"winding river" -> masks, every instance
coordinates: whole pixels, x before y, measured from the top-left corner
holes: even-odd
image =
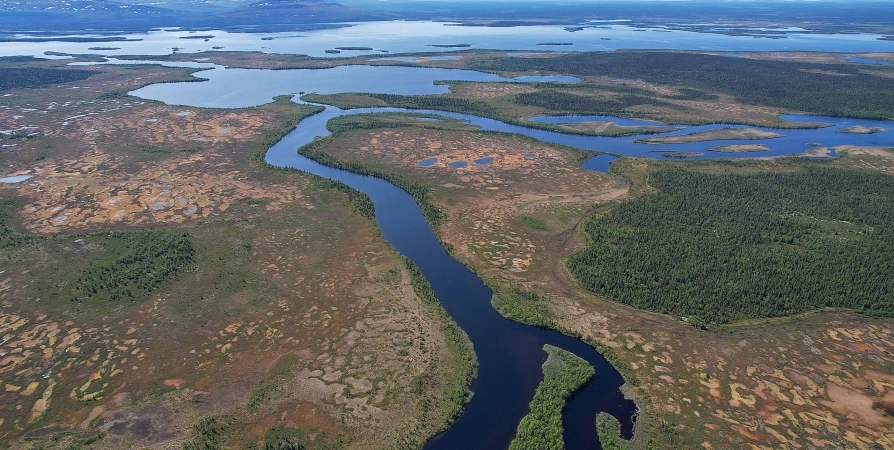
[[[784,116],[794,122],[824,122],[830,126],[816,129],[774,130],[783,136],[763,141],[728,140],[718,142],[722,145],[763,143],[769,147],[768,151],[749,153],[721,153],[710,150],[718,141],[697,143],[652,145],[637,142],[642,136],[615,138],[574,135],[523,127],[471,115],[429,110],[410,110],[395,108],[368,108],[345,110],[330,106],[323,111],[300,122],[296,128],[267,152],[266,161],[272,165],[297,169],[342,182],[369,195],[375,205],[376,220],[385,239],[400,253],[410,258],[428,279],[446,310],[471,339],[480,364],[479,375],[471,387],[475,395],[456,422],[446,432],[429,440],[426,449],[483,449],[506,448],[542,377],[541,366],[547,356],[541,347],[548,343],[568,350],[587,360],[596,370],[596,376],[569,400],[563,416],[567,449],[589,449],[599,446],[594,422],[597,412],[608,412],[620,420],[624,437],[631,436],[636,406],[621,394],[622,377],[598,352],[580,340],[550,330],[528,326],[504,318],[491,307],[492,292],[480,278],[445,252],[411,195],[384,180],[324,166],[297,154],[296,149],[330,133],[325,124],[338,116],[373,113],[409,113],[461,119],[484,130],[522,134],[538,140],[604,152],[581,165],[588,170],[606,171],[617,155],[661,158],[653,149],[701,153],[701,158],[759,157],[798,154],[816,146],[857,145],[894,146],[891,131],[868,134],[839,133],[844,128],[855,126],[892,128],[891,122],[808,116]],[[479,73],[441,69],[352,66],[348,68],[288,71],[238,70],[216,67],[200,74],[209,80],[202,83],[174,83],[148,86],[131,93],[139,97],[187,106],[236,108],[264,104],[275,94],[317,90],[323,93],[350,92],[391,92],[411,95],[441,93],[447,88],[432,81],[462,79],[513,82],[520,81]],[[603,120],[632,125],[642,125],[620,118],[568,117],[536,119],[556,123]],[[661,136],[683,134],[725,127],[719,124],[694,127],[682,127]],[[405,86],[394,80],[408,80]]]
[[[297,154],[296,149],[311,142],[315,137],[329,135],[325,127],[329,119],[349,112],[330,107],[323,112],[302,121],[297,128],[268,151],[266,161],[273,165],[293,168],[340,181],[369,195],[375,206],[376,220],[384,237],[397,251],[413,260],[431,284],[438,298],[451,316],[470,337],[480,364],[478,377],[473,383],[474,396],[460,417],[446,432],[430,441],[426,449],[486,449],[505,448],[514,436],[516,426],[527,411],[528,404],[542,376],[540,367],[547,357],[541,346],[548,343],[568,350],[588,361],[597,370],[594,378],[569,401],[564,415],[566,447],[570,449],[593,448],[597,440],[594,422],[596,413],[602,411],[615,415],[622,423],[623,434],[630,436],[635,405],[624,398],[619,390],[624,381],[618,372],[593,348],[579,340],[554,331],[525,325],[505,319],[490,306],[492,292],[479,277],[449,255],[442,247],[411,195],[386,181],[325,166]],[[370,112],[366,110],[354,110],[349,113]]]

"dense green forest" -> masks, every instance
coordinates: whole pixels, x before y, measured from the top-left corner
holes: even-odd
[[[117,257],[113,260],[103,261],[88,265],[81,270],[77,283],[78,295],[72,299],[76,301],[94,297],[115,301],[140,297],[149,292],[182,269],[194,265],[194,250],[187,234],[166,230],[148,230],[112,232],[103,235],[99,240],[102,246],[113,250]]]
[[[553,110],[580,113],[594,113],[610,115],[626,115],[629,107],[640,105],[662,106],[674,109],[684,109],[672,103],[640,95],[626,94],[617,97],[609,98],[577,95],[554,90],[544,90],[531,93],[524,93],[516,95],[515,100],[519,105],[534,106]]]
[[[632,450],[633,446],[630,442],[622,438],[620,434],[620,422],[613,416],[606,413],[598,413],[596,420],[597,433],[602,450]]]
[[[491,301],[494,308],[504,316],[512,320],[530,325],[546,327],[555,327],[555,315],[549,308],[547,300],[538,294],[516,287],[512,287],[507,289],[495,290]]]
[[[511,57],[473,60],[468,65],[476,70],[517,72],[540,71],[580,76],[602,76],[645,81],[653,83],[734,95],[740,102],[765,105],[825,115],[883,119],[894,117],[894,77],[875,76],[865,72],[866,67],[855,64],[827,64],[761,60],[679,52],[647,52],[620,51],[616,52],[572,54],[546,58],[519,58]],[[596,108],[589,112],[612,112]]]
[[[559,348],[546,344],[543,348],[549,356],[543,365],[544,380],[539,385],[531,402],[528,414],[522,418],[515,437],[510,444],[510,450],[564,450],[562,411],[568,398],[591,378],[595,372],[594,368],[578,356]]]
[[[793,173],[765,173],[750,175],[714,175],[668,168],[650,174],[650,183],[659,192],[623,204],[605,216],[588,221],[584,228],[590,239],[590,246],[567,259],[568,268],[585,288],[640,308],[689,317],[695,324],[728,322],[740,319],[789,315],[824,307],[850,308],[871,315],[894,315],[894,199],[894,177],[869,172],[817,167]]]
[[[21,247],[40,239],[35,235],[29,234],[20,230],[15,222],[14,215],[16,210],[21,206],[21,202],[17,199],[0,197],[0,249]]]
[[[0,91],[16,88],[33,88],[50,85],[84,80],[91,76],[100,73],[95,71],[72,69],[21,68],[0,67]]]

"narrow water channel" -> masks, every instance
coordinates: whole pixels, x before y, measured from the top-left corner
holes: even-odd
[[[492,293],[479,277],[453,258],[444,250],[412,197],[406,192],[384,180],[328,167],[299,155],[296,150],[319,136],[327,136],[326,124],[331,118],[348,113],[331,107],[302,121],[297,128],[268,151],[265,161],[276,166],[293,168],[342,182],[369,195],[375,206],[376,220],[385,239],[400,253],[407,256],[420,268],[448,313],[470,337],[480,364],[478,377],[473,383],[474,396],[460,417],[446,432],[430,440],[426,449],[500,449],[508,446],[542,376],[541,367],[546,358],[542,345],[551,344],[572,352],[588,361],[596,370],[595,377],[568,402],[564,415],[566,449],[598,449],[594,416],[599,412],[608,412],[620,420],[624,436],[631,436],[635,405],[624,398],[619,389],[624,381],[618,372],[593,348],[581,341],[554,331],[525,325],[505,319],[490,304]]]

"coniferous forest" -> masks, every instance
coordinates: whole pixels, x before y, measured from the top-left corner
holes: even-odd
[[[618,51],[574,54],[544,58],[517,58],[511,57],[475,60],[469,64],[470,68],[486,71],[520,72],[537,70],[549,73],[583,76],[598,76],[645,81],[665,85],[690,87],[684,94],[697,97],[699,91],[728,94],[745,104],[759,104],[825,115],[885,119],[894,116],[894,78],[869,74],[858,64],[825,64],[740,58],[693,53],[645,51]],[[549,102],[544,98],[536,98],[538,105],[549,104],[561,105],[561,99]],[[613,111],[611,103],[592,110],[600,113]]]
[[[622,204],[606,216],[590,220],[584,227],[591,244],[568,259],[568,268],[585,288],[639,308],[688,317],[693,324],[722,323],[743,319],[789,315],[825,307],[847,308],[872,315],[894,316],[894,177],[868,172],[826,168],[812,168],[793,173],[763,173],[751,175],[716,175],[666,168],[650,174],[651,182],[657,193]]]
[[[84,80],[99,72],[94,71],[75,69],[20,68],[8,67],[2,67],[0,70],[0,91],[17,88],[34,88],[43,86]]]

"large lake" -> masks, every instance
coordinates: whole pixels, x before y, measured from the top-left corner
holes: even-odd
[[[507,27],[469,27],[440,22],[412,21],[350,23],[343,28],[284,33],[236,33],[214,30],[191,33],[187,31],[163,30],[120,36],[134,41],[90,43],[62,42],[5,42],[0,45],[0,56],[17,55],[41,56],[48,51],[76,54],[131,55],[170,55],[175,48],[184,53],[219,50],[230,51],[257,51],[269,53],[300,54],[321,57],[339,57],[372,54],[385,56],[384,52],[397,53],[449,51],[463,48],[437,47],[432,45],[466,45],[472,49],[498,49],[524,51],[607,51],[619,49],[668,49],[718,51],[812,51],[835,52],[894,52],[894,42],[879,40],[880,34],[813,34],[794,29],[784,29],[782,34],[768,34],[760,37],[711,34],[655,28],[636,28],[617,23],[595,23],[571,34],[564,26],[550,25]],[[338,47],[369,47],[373,50],[343,50],[338,54],[325,53]],[[214,36],[207,39],[190,39],[197,36]],[[569,45],[537,45],[548,43],[573,44]],[[117,48],[113,50],[89,50],[95,48]]]

